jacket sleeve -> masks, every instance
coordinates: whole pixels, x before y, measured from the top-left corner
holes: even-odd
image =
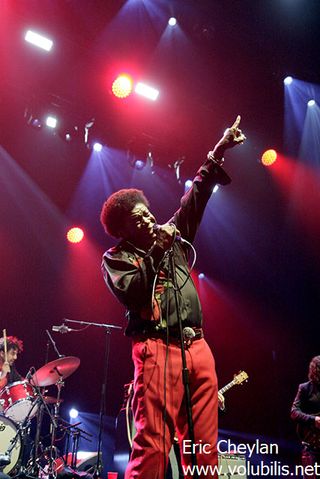
[[[102,264],[102,272],[106,283],[118,300],[129,309],[138,310],[140,307],[145,305],[150,298],[154,279],[156,272],[157,266],[164,252],[155,247],[155,250],[143,256],[138,255],[133,252],[128,252],[124,250],[116,251],[112,249],[106,252],[103,257]]]
[[[181,199],[181,206],[170,221],[175,223],[183,238],[184,238],[191,242],[193,241],[203,215],[205,208],[212,193],[214,186],[217,184],[225,185],[231,182],[230,178],[223,169],[211,160],[207,160],[199,169],[193,181],[192,186]]]
[[[315,423],[315,415],[304,413],[305,405],[307,401],[307,391],[303,384],[300,384],[298,390],[298,391],[291,408],[291,419],[297,422],[308,423]]]

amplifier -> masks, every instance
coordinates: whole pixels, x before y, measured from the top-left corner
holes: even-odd
[[[246,468],[246,460],[245,456],[240,455],[236,454],[218,454],[218,460],[219,466],[221,470],[219,478],[228,479],[238,479],[242,478],[247,479]]]

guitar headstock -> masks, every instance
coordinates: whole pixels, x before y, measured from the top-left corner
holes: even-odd
[[[235,374],[233,381],[234,383],[239,385],[248,380],[249,376],[248,375],[245,371],[240,371],[236,376]]]

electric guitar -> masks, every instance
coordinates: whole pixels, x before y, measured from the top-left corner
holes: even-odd
[[[297,433],[300,440],[306,443],[307,443],[314,448],[320,450],[320,429],[318,428],[313,424],[298,423],[297,428]],[[320,416],[320,412],[316,414],[312,414],[315,416]]]
[[[249,376],[248,375],[245,371],[241,371],[236,375],[235,374],[234,379],[227,384],[222,388],[219,391],[219,393],[223,394],[231,388],[236,385],[239,385],[248,380]]]

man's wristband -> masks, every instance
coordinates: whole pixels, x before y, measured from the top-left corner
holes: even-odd
[[[224,162],[224,158],[216,158],[213,151],[210,151],[206,157],[214,163],[221,167],[222,166]]]

